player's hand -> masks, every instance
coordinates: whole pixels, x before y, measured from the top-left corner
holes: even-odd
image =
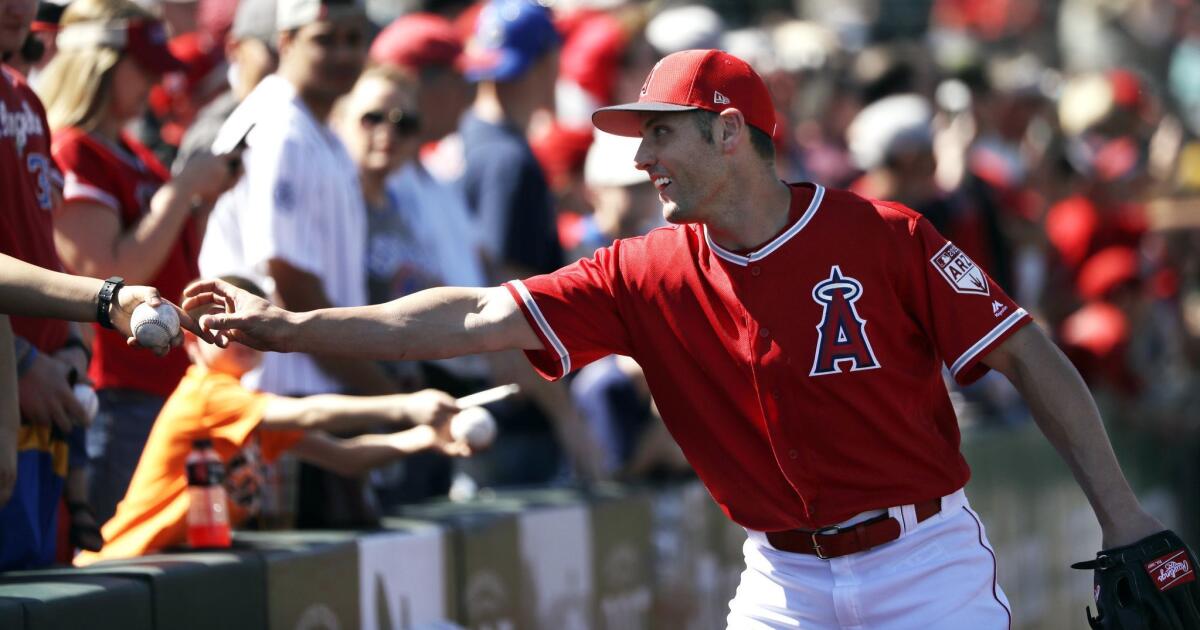
[[[88,426],[90,419],[74,395],[70,382],[71,366],[66,363],[46,354],[39,353],[25,374],[18,379],[18,398],[21,415],[34,424],[46,426],[55,425],[66,435],[76,426]]]
[[[202,331],[193,318],[178,306],[162,298],[154,287],[144,286],[125,286],[117,293],[118,300],[110,308],[109,318],[116,330],[127,338],[127,343],[132,347],[141,347],[131,329],[130,321],[134,310],[143,303],[156,307],[161,304],[168,304],[176,310],[180,323],[181,330],[187,330],[207,341],[213,342],[213,336]],[[182,333],[175,336],[167,347],[147,348],[159,356],[165,355],[171,348],[181,345],[183,340]]]
[[[220,280],[201,280],[189,285],[184,292],[185,298],[181,308],[189,312],[203,312],[198,321],[201,329],[207,333],[212,333],[212,342],[221,347],[226,347],[231,340],[262,351],[288,352],[289,333],[293,330],[292,313],[272,305],[268,301]]]
[[[400,407],[400,421],[417,425],[430,425],[438,428],[448,424],[451,418],[460,411],[455,399],[444,392],[434,389],[426,389],[415,393],[402,395],[403,401]]]

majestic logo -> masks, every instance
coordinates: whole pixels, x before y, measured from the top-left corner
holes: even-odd
[[[1003,315],[1007,311],[1008,307],[998,301],[993,301],[992,305],[993,313],[995,317],[999,317]]]
[[[1146,570],[1160,591],[1165,591],[1176,586],[1195,580],[1195,574],[1187,556],[1186,550],[1180,549],[1159,558],[1145,565]]]
[[[5,103],[0,102],[0,139],[7,138],[14,138],[18,154],[23,153],[25,145],[29,136],[40,136],[45,134],[40,117],[32,110],[27,102],[23,102],[19,111],[9,110]]]
[[[859,316],[854,304],[863,294],[863,287],[856,279],[843,275],[838,265],[833,265],[828,279],[815,284],[812,293],[813,299],[824,307],[822,320],[817,326],[818,338],[814,362],[810,375],[817,376],[844,372],[842,367],[848,364],[851,372],[880,368],[866,332],[866,321]]]
[[[929,260],[956,292],[966,294],[991,295],[987,280],[983,272],[968,256],[952,243],[948,242]]]
[[[730,104],[731,102],[729,98],[718,91],[714,91],[713,102],[716,104]]]

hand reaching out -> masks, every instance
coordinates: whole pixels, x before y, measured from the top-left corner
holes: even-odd
[[[272,305],[266,300],[221,280],[203,280],[194,283],[185,289],[182,308],[189,313],[207,313],[200,316],[198,322],[201,330],[212,334],[211,341],[221,347],[226,347],[231,340],[262,351],[287,352],[287,333],[290,328],[290,312]]]

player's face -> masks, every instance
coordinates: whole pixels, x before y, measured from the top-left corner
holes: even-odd
[[[16,52],[23,44],[36,11],[37,5],[37,0],[0,0],[0,54],[6,54]]]
[[[660,114],[643,114],[642,140],[635,157],[638,169],[645,171],[657,191],[662,205],[664,218],[670,223],[691,223],[704,221],[723,184],[724,172],[719,149],[703,137],[690,112]]]

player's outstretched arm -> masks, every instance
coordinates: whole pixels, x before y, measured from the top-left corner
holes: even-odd
[[[443,287],[425,290],[388,303],[373,306],[321,309],[297,314],[274,306],[267,301],[219,280],[196,282],[185,290],[184,309],[190,311],[218,306],[223,312],[205,315],[200,320],[201,327],[216,334],[220,344],[235,341],[262,350],[282,352],[299,352],[348,357],[404,360],[445,358],[476,353],[518,348],[535,349],[542,345],[505,288],[473,288]]]
[[[1164,529],[1163,525],[1143,510],[1120,468],[1091,395],[1077,371],[1037,325],[1028,325],[1007,339],[982,360],[988,365],[1006,375],[1026,400],[1039,427],[1066,462],[1092,505],[1103,531],[1103,546],[1107,548],[1129,544]]]

